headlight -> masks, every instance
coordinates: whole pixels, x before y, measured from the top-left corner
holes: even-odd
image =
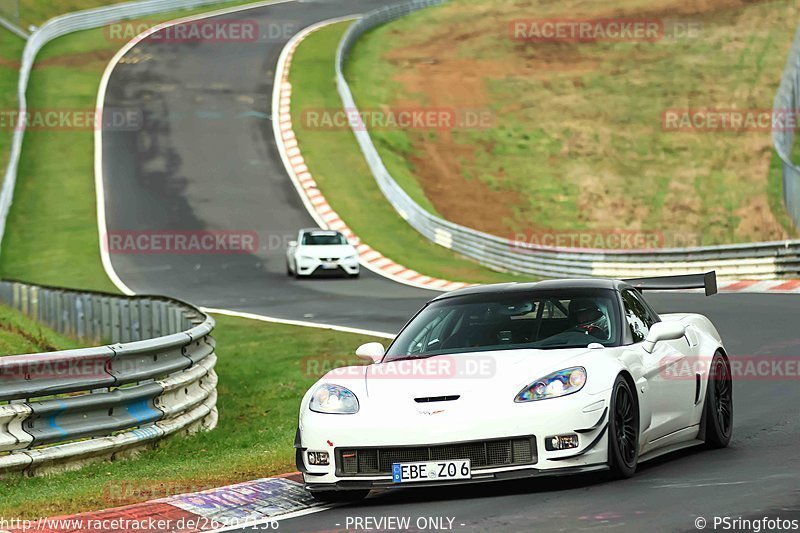
[[[358,412],[359,408],[359,404],[357,398],[353,392],[346,388],[341,386],[330,384],[322,384],[314,392],[310,401],[309,408],[313,411],[321,413],[342,414],[353,414]]]
[[[586,381],[586,371],[584,367],[573,367],[550,374],[534,382],[519,392],[514,401],[518,403],[527,402],[558,397],[575,393],[582,389]]]
[[[309,256],[302,256],[301,254],[300,259],[302,260],[311,261],[309,260],[314,260],[314,258]]]

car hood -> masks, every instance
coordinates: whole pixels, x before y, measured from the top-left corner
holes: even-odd
[[[356,253],[355,248],[349,244],[347,245],[303,245],[298,248],[298,254],[315,258],[334,258],[339,259]]]
[[[506,403],[528,384],[553,372],[572,366],[580,365],[584,354],[591,351],[585,348],[554,350],[539,350],[527,349],[443,355],[422,359],[391,362],[365,366],[365,384],[367,396],[370,400],[403,401],[446,396],[459,396],[466,400],[494,403],[494,399]]]

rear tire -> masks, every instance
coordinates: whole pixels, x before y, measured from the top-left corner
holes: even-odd
[[[727,447],[731,439],[733,426],[733,387],[730,364],[718,351],[712,359],[703,415],[704,421],[706,446],[713,449]]]
[[[639,413],[633,390],[623,376],[619,375],[616,379],[612,391],[608,429],[608,463],[612,476],[619,479],[631,477],[635,473],[638,461],[639,440]]]
[[[349,490],[345,491],[316,491],[310,492],[313,498],[317,501],[325,503],[354,503],[363,500],[369,494],[370,490]]]

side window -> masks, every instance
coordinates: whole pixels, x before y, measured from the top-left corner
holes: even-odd
[[[634,343],[640,342],[644,340],[649,332],[649,328],[653,325],[654,321],[638,296],[632,290],[625,290],[622,294],[626,320],[631,331]]]

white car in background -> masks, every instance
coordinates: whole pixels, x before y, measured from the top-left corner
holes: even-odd
[[[360,267],[358,254],[354,246],[350,244],[341,232],[316,228],[309,228],[300,230],[296,241],[290,241],[287,251],[286,260],[287,274],[296,278],[305,277],[317,274],[328,274],[343,273],[352,278],[357,278],[360,273]]]

